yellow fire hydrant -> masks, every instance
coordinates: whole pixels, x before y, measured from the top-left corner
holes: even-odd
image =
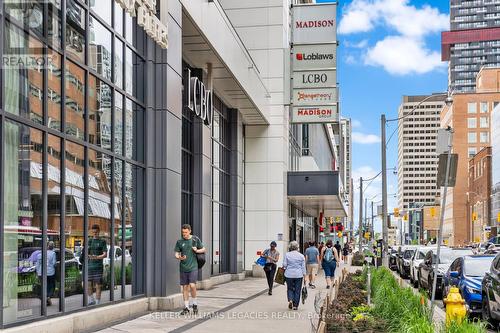
[[[451,321],[455,321],[461,324],[466,315],[466,310],[465,301],[460,294],[458,287],[451,287],[447,297],[443,300],[446,305],[446,324],[449,325]]]

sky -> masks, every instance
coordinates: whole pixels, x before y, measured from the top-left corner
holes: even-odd
[[[380,153],[380,115],[385,112],[387,119],[396,118],[398,107],[404,95],[419,95],[446,91],[448,82],[447,63],[441,62],[440,45],[440,33],[449,29],[449,1],[439,0],[348,0],[339,2],[338,11],[337,38],[339,42],[337,66],[340,97],[340,114],[353,120],[353,176],[355,183],[355,227],[358,223],[359,187],[359,177],[366,179],[378,174],[381,170]],[[397,176],[392,170],[388,170],[388,212],[396,208]],[[397,167],[397,132],[388,144],[387,161],[387,168]],[[376,202],[381,200],[381,176],[365,190],[365,197]],[[388,137],[396,128],[397,121],[388,125],[386,132]],[[381,230],[381,222],[376,220],[375,225],[376,232]],[[316,2],[334,2],[327,0],[316,0]]]

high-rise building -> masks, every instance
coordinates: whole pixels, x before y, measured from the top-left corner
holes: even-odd
[[[491,169],[492,167],[491,209],[490,217],[491,217],[490,225],[492,226],[492,234],[498,233],[498,226],[500,223],[500,105],[497,105],[492,112],[491,117],[491,138],[492,156],[491,160],[492,162]]]
[[[438,160],[436,153],[436,145],[437,133],[440,123],[440,114],[445,104],[446,95],[441,94],[434,96],[404,96],[398,111],[399,122],[398,131],[398,206],[405,211],[410,210],[408,236],[412,239],[420,239],[423,216],[415,210],[426,205],[434,205],[439,198],[439,191],[436,186],[436,180]]]
[[[500,2],[491,0],[477,0],[473,1],[463,0],[450,0],[450,31],[442,32],[442,61],[449,61],[449,83],[450,89],[459,92],[469,92],[474,91],[476,84],[476,76],[482,66],[500,66]]]
[[[467,193],[469,189],[468,179],[469,165],[469,159],[475,155],[484,148],[490,146],[490,114],[500,101],[500,93],[498,76],[500,72],[500,68],[482,68],[477,76],[476,85],[476,92],[453,94],[453,106],[444,108],[441,114],[441,127],[451,126],[453,130],[453,145],[452,152],[458,154],[458,165],[455,186],[447,189],[447,203],[444,209],[443,239],[451,245],[459,245],[470,242],[472,234],[470,228],[472,215],[467,212]]]

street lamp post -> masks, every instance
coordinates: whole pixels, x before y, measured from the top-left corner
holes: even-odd
[[[417,110],[420,105],[432,98],[443,96],[448,96],[445,100],[446,105],[449,106],[453,103],[450,91],[446,93],[438,94],[434,94],[429,96],[425,98],[421,101],[409,112],[405,115],[394,119],[386,119],[385,113],[381,115],[381,160],[382,170],[386,170],[386,151],[387,147],[386,136],[386,124],[389,122],[403,120]],[[383,173],[382,178],[382,192],[383,198],[382,209],[382,213],[383,222],[382,220],[383,232],[383,251],[384,265],[388,265],[387,258],[387,240],[388,236],[387,205],[387,177],[384,171]]]

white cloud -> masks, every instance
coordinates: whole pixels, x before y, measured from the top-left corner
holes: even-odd
[[[440,52],[429,50],[422,41],[405,36],[389,36],[384,39],[376,43],[374,47],[368,50],[364,59],[365,64],[375,66],[381,66],[389,73],[397,75],[403,75],[415,73],[420,74],[426,73],[438,68],[446,66],[446,63],[442,62]]]
[[[354,65],[358,63],[358,62],[354,56],[352,55],[347,55],[345,59],[345,61],[347,64]]]
[[[356,119],[352,119],[352,127],[355,128],[360,128],[362,127],[362,123],[358,120]]]
[[[354,42],[346,41],[342,44],[345,46],[349,48],[354,48],[361,49],[366,47],[367,45],[368,47],[368,40],[366,39],[364,39],[358,42]]]
[[[359,132],[353,132],[352,134],[352,138],[353,142],[361,144],[368,144],[379,143],[381,139],[380,138],[379,136],[372,134],[367,134]]]
[[[410,0],[353,0],[350,4],[345,6],[343,16],[339,24],[338,34],[350,34],[370,32],[377,27],[385,27],[390,35],[383,38],[370,47],[365,39],[361,41],[359,46],[367,49],[363,57],[365,64],[382,67],[390,73],[395,75],[422,74],[442,67],[446,64],[441,62],[440,53],[429,49],[425,42],[425,37],[448,29],[449,25],[448,15],[440,13],[438,9],[427,5],[418,8],[410,4]]]
[[[427,34],[439,32],[448,28],[449,22],[448,16],[444,13],[440,13],[438,9],[425,5],[420,8],[410,5],[409,0],[354,0],[344,8],[344,13],[339,25],[338,30],[339,34],[351,34],[371,31],[378,25],[385,25],[395,30],[402,35],[411,36],[423,36]]]

